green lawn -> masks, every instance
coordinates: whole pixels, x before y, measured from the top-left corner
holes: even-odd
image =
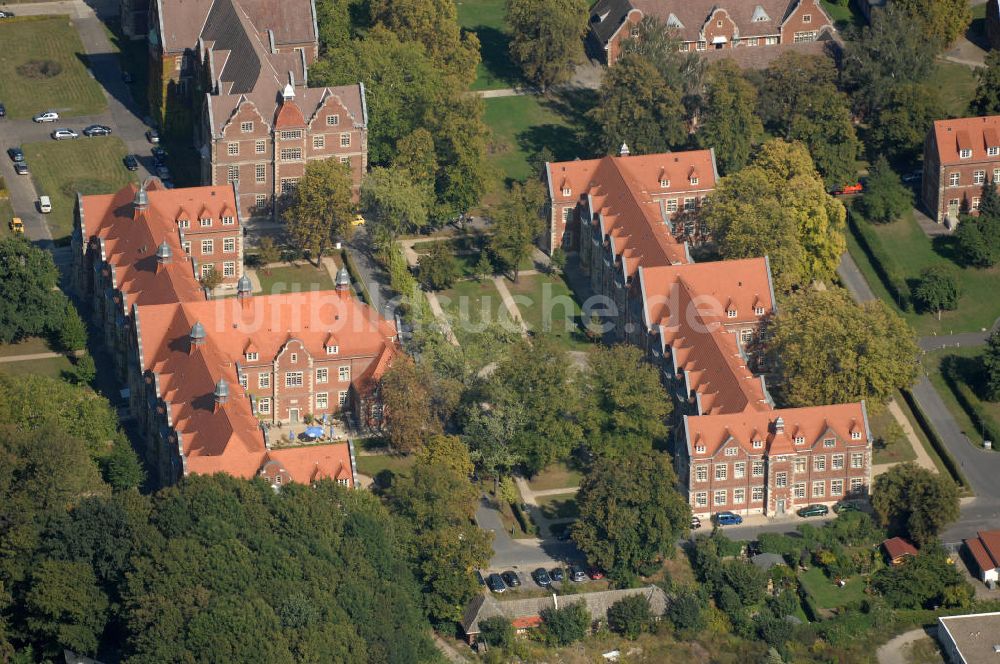
[[[547,146],[557,158],[573,158],[566,151],[575,149],[576,139],[575,133],[564,118],[553,110],[551,103],[533,96],[520,96],[488,99],[484,100],[485,106],[484,120],[494,132],[494,153],[490,155],[490,161],[506,180],[523,180],[536,174],[530,172],[528,158]]]
[[[303,292],[313,290],[334,290],[334,283],[326,269],[322,267],[318,268],[307,262],[303,261],[296,265],[272,268],[269,272],[262,268],[256,271],[261,284],[263,294],[277,294],[289,292]]]
[[[72,363],[64,356],[34,360],[7,362],[0,363],[0,371],[16,376],[29,375],[41,375],[59,379],[64,371],[72,370]]]
[[[1000,282],[1000,265],[990,269],[963,268],[955,262],[955,242],[951,236],[940,236],[932,241],[920,228],[912,214],[908,214],[892,223],[871,225],[877,236],[889,251],[912,288],[924,268],[937,264],[945,264],[954,268],[959,277],[963,292],[957,311],[943,312],[940,322],[934,314],[909,312],[903,314],[920,336],[976,331],[989,328],[1000,315],[1000,298],[996,297],[997,286]],[[892,305],[896,305],[876,275],[865,254],[851,237],[848,244],[852,256],[877,295]],[[860,218],[858,223],[868,223]]]
[[[837,586],[827,577],[819,567],[815,566],[799,574],[799,580],[804,588],[812,597],[818,607],[824,609],[833,609],[844,606],[850,603],[861,601],[864,597],[865,584],[863,578],[859,576],[851,577],[843,588]]]
[[[127,148],[119,138],[112,136],[25,144],[22,146],[39,195],[48,195],[52,198],[53,212],[47,216],[47,222],[55,240],[68,238],[72,230],[76,193],[99,194],[112,193],[136,178],[122,164]]]
[[[91,115],[104,111],[106,100],[100,87],[90,75],[85,65],[86,57],[80,38],[67,16],[48,17],[21,17],[0,21],[0,96],[11,118],[26,118],[45,110],[55,110],[63,116]]]
[[[569,350],[587,350],[593,346],[579,327],[580,309],[571,291],[560,277],[552,275],[537,274],[520,276],[518,283],[507,282],[507,285],[528,328],[535,334],[544,334],[556,339]]]
[[[927,81],[927,85],[933,90],[937,90],[942,109],[951,117],[962,117],[968,115],[968,109],[975,92],[976,82],[972,68],[965,65],[939,60]]]
[[[835,26],[838,30],[842,31],[850,27],[860,27],[866,24],[864,17],[857,10],[853,0],[846,5],[836,4],[827,0],[821,0],[822,7],[833,21]]]
[[[980,356],[984,348],[965,347],[943,349],[928,353],[922,357],[922,365],[945,404],[961,428],[977,447],[981,447],[984,437],[981,429],[962,405],[955,393],[956,389],[962,391],[971,407],[978,413],[979,418],[992,422],[994,428],[1000,428],[1000,403],[985,401],[978,396],[978,374],[981,369]],[[953,363],[957,370],[958,381],[954,385],[943,376],[942,371],[946,362]],[[994,449],[1000,448],[1000,441],[993,440]]]
[[[458,0],[456,4],[458,11],[458,20],[461,27],[475,33],[480,42],[481,61],[477,69],[477,77],[470,88],[474,90],[484,90],[510,88],[520,81],[520,73],[510,60],[508,51],[509,37],[505,19],[505,0]]]
[[[358,456],[357,460],[358,472],[373,478],[382,471],[387,470],[399,475],[408,475],[417,458],[413,456],[379,455],[374,455],[370,456]]]
[[[555,462],[545,468],[529,480],[529,486],[534,491],[543,491],[564,488],[571,488],[578,487],[583,478],[583,474],[577,470],[570,467],[565,462]]]
[[[468,236],[447,240],[431,241],[418,243],[413,246],[414,251],[420,256],[427,254],[436,244],[442,244],[448,248],[458,263],[460,278],[470,278],[476,275],[476,267],[480,260],[486,241],[485,237]]]
[[[439,300],[444,311],[449,317],[452,328],[460,343],[470,335],[482,332],[487,324],[500,321],[509,323],[512,319],[491,279],[480,282],[474,280],[458,282],[453,288],[438,293]]]
[[[563,519],[574,519],[579,517],[579,512],[575,493],[565,493],[545,496],[535,499],[543,515],[550,520]]]
[[[11,356],[53,352],[45,339],[38,337],[30,337],[18,343],[10,344],[0,344],[0,357],[11,357]]]
[[[903,435],[891,437],[887,436],[887,432],[894,431],[901,433],[895,420],[885,408],[882,412],[869,414],[870,425],[875,439],[874,450],[874,464],[899,463],[916,460],[916,454],[908,439]]]

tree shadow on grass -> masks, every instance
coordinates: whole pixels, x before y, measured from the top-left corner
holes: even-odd
[[[543,148],[547,148],[557,161],[571,160],[578,156],[581,150],[580,137],[573,128],[557,124],[550,123],[530,127],[518,134],[516,138],[519,147],[530,155],[539,153]]]
[[[472,29],[479,39],[482,64],[488,74],[487,83],[499,83],[505,86],[511,86],[523,83],[518,69],[510,59],[509,50],[509,36],[497,28],[479,25]]]
[[[953,235],[937,235],[932,240],[932,247],[935,253],[953,263],[960,268],[967,267],[961,254],[957,238]]]

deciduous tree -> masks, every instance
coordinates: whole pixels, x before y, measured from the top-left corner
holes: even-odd
[[[409,453],[420,449],[427,438],[441,433],[441,423],[434,415],[427,372],[413,362],[408,356],[403,355],[396,358],[389,370],[384,374],[380,382],[381,396],[387,405],[384,416],[385,424],[390,444],[395,451]]]
[[[459,276],[460,268],[457,260],[449,247],[443,242],[432,243],[431,249],[418,259],[419,278],[426,288],[433,290],[441,290],[450,288]]]
[[[689,113],[695,109],[703,87],[705,72],[705,61],[695,51],[681,51],[682,40],[679,36],[677,29],[667,26],[664,20],[656,16],[647,15],[641,19],[636,27],[637,33],[635,37],[629,37],[621,42],[621,55],[635,55],[654,66],[668,86],[680,94],[683,102]]]
[[[351,175],[349,166],[333,159],[310,162],[290,197],[290,204],[284,213],[287,231],[295,245],[310,252],[317,263],[338,237],[342,237],[350,233],[353,206],[351,198]]]
[[[759,93],[757,99],[759,113],[766,127],[776,135],[789,138],[793,121],[801,108],[808,104],[810,98],[816,89],[836,85],[837,72],[832,60],[823,56],[805,55],[792,50],[781,55],[757,76]]]
[[[490,212],[495,231],[489,242],[489,248],[494,257],[498,259],[505,269],[511,272],[515,283],[517,283],[521,262],[532,253],[535,239],[543,229],[544,192],[539,182],[530,181],[524,184],[514,183],[504,200]]]
[[[870,169],[869,176],[865,184],[864,195],[856,204],[867,220],[877,223],[887,223],[897,219],[913,206],[913,194],[902,182],[899,176],[892,169],[884,155],[881,155]]]
[[[945,116],[935,91],[925,84],[902,82],[882,91],[880,105],[872,114],[868,141],[869,155],[884,155],[894,162],[912,161],[920,154],[925,138],[934,120]]]
[[[515,633],[512,625],[509,619],[504,616],[492,616],[479,622],[480,632],[481,637],[488,645],[503,648],[508,648],[514,643]]]
[[[379,244],[385,244],[394,241],[400,234],[416,232],[428,223],[428,206],[432,201],[428,199],[427,193],[408,171],[396,168],[375,167],[369,172],[362,183],[361,190],[361,206],[366,216],[366,228]]]
[[[791,295],[786,299],[770,327],[769,355],[780,380],[780,391],[785,402],[792,406],[854,402],[864,399],[870,403],[885,404],[896,389],[908,387],[917,375],[917,347],[914,333],[907,323],[880,301],[857,304],[842,290],[820,291],[805,290]]]
[[[583,480],[577,498],[581,516],[572,529],[573,540],[586,555],[589,562],[621,578],[638,573],[663,558],[672,556],[677,538],[686,531],[690,520],[690,509],[686,501],[676,490],[676,478],[669,456],[656,452],[646,452],[619,459],[599,459]]]
[[[953,310],[957,308],[961,293],[961,287],[955,272],[947,266],[942,264],[925,268],[921,273],[920,279],[912,294],[920,307],[925,311],[936,312],[939,321],[943,310]]]
[[[559,608],[547,608],[542,610],[540,615],[543,623],[543,637],[547,643],[557,646],[564,646],[580,640],[586,636],[590,629],[591,617],[584,602],[580,601]]]
[[[60,322],[64,320],[64,314],[67,303],[65,297],[57,290],[58,274],[50,253],[34,246],[22,236],[16,235],[0,240],[0,342],[9,343],[21,340],[28,336],[35,336],[57,331],[59,324],[53,325],[53,321]]]
[[[907,559],[903,564],[882,569],[875,573],[872,577],[871,583],[873,590],[882,595],[890,606],[909,609],[967,606],[971,603],[974,593],[970,585],[947,559],[946,553],[937,546],[933,546],[918,555]]]
[[[974,97],[970,105],[971,114],[979,116],[995,115],[1000,113],[1000,51],[990,50],[987,54],[985,60],[985,66],[976,69],[975,74],[977,81],[977,85]]]
[[[962,0],[899,0],[897,4],[902,9],[916,19],[927,41],[940,49],[948,47],[960,36],[966,31],[972,19],[971,7],[969,3]]]
[[[855,131],[850,111],[848,98],[831,85],[817,86],[799,108],[792,119],[788,139],[801,141],[808,147],[816,168],[823,177],[828,190],[857,181],[858,169],[856,160],[861,147]]]
[[[923,468],[910,461],[893,467],[876,477],[872,491],[872,506],[881,523],[895,533],[905,536],[919,546],[927,545],[935,541],[939,531],[959,517],[958,488],[950,478]]]
[[[26,626],[42,652],[51,657],[61,656],[63,648],[69,648],[80,653],[94,654],[105,627],[109,605],[107,596],[98,588],[92,569],[89,564],[46,560],[33,570],[29,590],[25,596]]]
[[[724,174],[736,171],[744,167],[749,160],[752,148],[759,142],[763,134],[763,126],[756,113],[757,91],[744,77],[738,66],[731,59],[725,59],[708,68],[706,89],[704,94],[705,106],[697,135],[698,143],[705,148],[714,148],[720,169]]]
[[[506,16],[511,36],[510,53],[513,60],[521,69],[526,79],[540,88],[543,93],[552,86],[567,82],[572,76],[576,63],[583,58],[582,42],[587,28],[588,7],[584,0],[507,0]]]
[[[610,629],[630,639],[636,638],[651,626],[652,614],[649,603],[644,595],[632,595],[617,601],[608,608],[607,618]]]

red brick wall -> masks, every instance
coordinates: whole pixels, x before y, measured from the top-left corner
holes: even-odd
[[[704,26],[704,34],[708,49],[716,48],[718,46],[713,44],[713,40],[717,37],[725,38],[725,43],[721,45],[724,48],[731,48],[733,39],[737,31],[737,26],[725,9],[718,9],[712,13]]]
[[[816,32],[817,36],[824,27],[828,28],[832,27],[828,17],[820,5],[816,0],[803,0],[781,27],[781,43],[793,43],[795,32]],[[807,23],[806,17],[810,19]]]
[[[631,37],[632,27],[638,25],[642,18],[642,13],[638,10],[632,10],[626,18],[625,22],[614,36],[608,42],[606,54],[607,60],[607,64],[612,64],[618,60],[621,54],[621,42]]]

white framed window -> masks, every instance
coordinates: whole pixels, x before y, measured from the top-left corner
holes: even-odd
[[[347,400],[347,396],[348,392],[346,390],[338,391],[338,404],[341,408],[346,404]]]
[[[739,451],[738,448],[734,447],[729,447],[724,451],[725,456],[737,456]]]
[[[755,449],[762,449],[763,447],[763,440],[761,439],[755,439],[752,443],[752,447]]]
[[[836,440],[833,438],[826,438],[828,439],[824,439],[823,444],[825,448],[832,448],[836,446]]]
[[[351,143],[351,134],[347,132],[341,133],[340,138],[340,147],[350,147]]]
[[[231,216],[222,216],[221,219],[223,225],[234,225],[235,223],[235,217]]]
[[[349,480],[345,478],[339,478],[341,479],[337,479],[337,484],[345,487],[349,486]]]
[[[325,148],[325,135],[314,135],[312,138],[312,145],[314,149],[321,149]]]
[[[262,372],[258,374],[258,388],[270,388],[271,380],[271,374],[268,372]]]
[[[987,147],[987,156],[996,156],[1000,155],[1000,147],[997,146]]]
[[[339,114],[331,114],[326,116],[326,126],[338,126],[340,123],[340,118]]]
[[[695,210],[696,206],[696,199],[693,197],[684,197],[684,211],[691,211]]]
[[[254,123],[251,121],[245,121],[240,123],[240,128],[242,133],[252,133],[254,129]]]
[[[266,183],[266,164],[255,164],[255,179],[256,183]]]
[[[316,369],[316,383],[327,383],[329,376],[329,369],[325,367],[321,367]]]
[[[696,454],[704,454],[706,451],[706,447],[703,445],[696,445],[695,452],[696,450]]]
[[[984,183],[986,174],[985,170],[977,170],[973,172],[973,184],[977,184],[980,185]]]
[[[315,402],[316,409],[325,410],[329,407],[328,401],[329,395],[325,392],[321,392],[316,394],[316,404]]]
[[[852,478],[850,482],[851,493],[862,491],[864,484],[863,478]]]
[[[563,207],[562,210],[562,220],[563,224],[568,223],[572,210],[572,207]]]
[[[715,480],[726,480],[728,476],[728,464],[715,464]]]
[[[727,317],[730,318],[736,318],[737,316],[737,310],[733,309],[729,309],[728,311],[727,309]]]
[[[795,32],[793,39],[793,43],[800,43],[811,42],[816,41],[817,35],[817,31],[802,31],[800,32]]]
[[[182,243],[182,247],[185,253],[189,255],[190,255],[191,251],[191,242],[189,241],[183,241]]]
[[[839,479],[834,479],[836,480],[831,480],[830,486],[830,490],[831,496],[842,496],[844,487],[843,480]]]
[[[764,500],[764,488],[761,486],[756,486],[751,488],[751,495],[752,501],[757,502]]]
[[[707,46],[706,42],[702,41],[698,41],[696,45],[696,50],[698,51],[702,51],[706,50]]]
[[[734,470],[733,477],[736,479],[744,478],[746,470],[746,462],[734,462]]]
[[[746,495],[746,490],[743,488],[738,488],[733,490],[733,504],[741,504],[745,503]]]
[[[297,184],[298,178],[282,178],[280,182],[281,194],[287,194],[293,191]]]
[[[747,47],[748,46],[758,46],[758,41],[759,41],[757,37],[752,37],[750,38],[745,39]]]
[[[214,265],[210,263],[206,263],[201,266],[201,277],[204,278],[208,277],[214,270]]]
[[[754,310],[754,314],[757,316],[763,316],[765,313],[765,309],[762,307],[755,307]]]
[[[801,445],[805,444],[805,437],[801,435],[796,435],[794,439],[794,444],[797,445]]]
[[[831,468],[834,470],[842,470],[845,466],[845,461],[844,454],[834,454],[831,458]]]
[[[351,377],[351,373],[350,366],[340,366],[338,370],[338,380],[342,382],[349,381]]]
[[[325,347],[326,355],[336,355],[340,348],[336,345],[329,345]]]
[[[223,249],[224,253],[234,253],[236,250],[236,239],[233,237],[223,238]]]
[[[223,263],[223,277],[234,277],[236,272],[236,266],[235,262],[229,261]]]
[[[280,151],[280,158],[282,161],[299,160],[302,158],[302,149],[297,147],[295,148],[282,148]]]
[[[190,228],[190,220],[188,219],[178,219],[178,227],[181,229],[186,229]]]
[[[303,387],[303,372],[299,371],[285,372],[285,387],[288,388]]]
[[[851,432],[851,439],[854,440],[860,440],[862,436],[862,435],[860,430],[855,430]],[[977,201],[979,200],[977,199],[973,199]]]
[[[256,140],[255,143],[255,153],[262,154],[266,152],[266,140]]]
[[[208,217],[204,218],[199,218],[199,223],[200,227],[211,227],[212,225],[212,218]]]
[[[1000,183],[1000,168],[994,168],[993,173],[993,182],[996,183]]]
[[[761,460],[756,460],[752,462],[752,477],[762,477],[764,474],[764,462]]]
[[[799,499],[804,499],[806,496],[806,487],[805,483],[797,483],[793,485],[793,494],[794,498]]]
[[[266,194],[255,194],[255,207],[262,212],[266,205],[266,201],[267,199]]]
[[[826,455],[816,455],[813,460],[813,467],[815,471],[826,471]]]
[[[350,157],[345,156],[341,156],[340,158],[339,156],[339,163],[344,164],[349,164],[350,162]]]
[[[227,155],[234,156],[239,155],[239,142],[231,142],[227,144]]]
[[[808,24],[806,23],[811,23],[811,14],[804,14],[802,17],[802,22]]]
[[[780,488],[786,487],[788,483],[787,472],[778,472],[775,476],[775,485]]]
[[[715,490],[713,496],[713,504],[716,506],[723,506],[727,504],[727,490],[723,489]]]
[[[692,176],[689,181],[691,185],[698,185],[700,180],[697,176]]]
[[[290,353],[290,361],[293,365],[294,364],[298,362],[298,354],[293,352],[294,353]]]
[[[960,149],[959,154],[960,158],[963,159],[967,159],[972,157],[972,150],[970,149]]]
[[[668,179],[660,179],[659,184],[660,188],[668,188],[670,185],[670,180]]]
[[[954,199],[949,199],[949,206],[956,207],[956,209],[959,205],[961,201],[957,198],[952,198]]]
[[[260,414],[271,414],[271,399],[267,397],[263,397],[258,399],[257,400],[257,412]]]
[[[701,507],[707,507],[707,492],[696,492],[695,495],[695,505]]]
[[[960,183],[960,172],[953,172],[949,174],[949,186],[958,186]]]
[[[812,497],[823,497],[825,494],[825,481],[813,481],[812,488]]]
[[[245,359],[249,362],[256,362],[259,358],[259,352],[246,352],[245,355]]]
[[[246,374],[241,374],[238,378],[241,388],[245,390],[247,389],[247,379],[248,381]]]
[[[293,140],[302,138],[302,130],[285,130],[279,132],[279,136],[280,140]]]
[[[235,165],[229,165],[227,168],[227,179],[228,183],[233,183],[239,181],[239,166]]]
[[[674,198],[666,199],[666,208],[667,212],[674,213],[672,212],[677,212],[678,208],[678,199]]]
[[[202,255],[206,255],[214,253],[214,241],[210,239],[201,241],[201,251]]]
[[[855,469],[859,469],[864,467],[864,453],[851,453],[851,468]]]
[[[807,461],[806,457],[801,457],[801,456],[794,459],[793,471],[796,473],[805,473],[807,470]]]
[[[779,42],[779,38],[776,36],[769,36],[765,38],[765,45],[777,45]]]
[[[708,467],[705,465],[699,465],[695,467],[695,477],[696,481],[701,482],[707,481],[708,477]]]
[[[753,329],[744,329],[740,331],[740,337],[741,341],[744,345],[748,344],[752,341],[753,337]]]

